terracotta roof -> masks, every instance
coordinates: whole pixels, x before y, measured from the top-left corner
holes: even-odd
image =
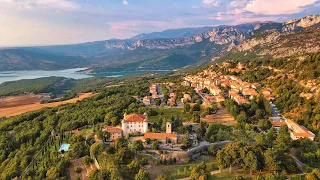
[[[272,121],[271,123],[273,124],[271,125],[278,126],[286,125],[286,123],[282,121]]]
[[[286,120],[287,124],[291,126],[291,130],[294,131],[291,133],[295,136],[306,137],[312,137],[316,136],[312,133],[306,128],[305,127],[298,124],[295,121],[288,119]]]
[[[142,99],[145,100],[150,100],[153,99],[149,96],[146,96]]]
[[[209,100],[216,99],[216,97],[215,96],[211,96],[207,95],[209,96],[205,96],[205,99]]]
[[[152,140],[166,140],[168,138],[172,139],[176,139],[177,138],[177,134],[173,134],[161,133],[156,133],[146,132],[148,133],[144,133],[144,139],[147,139],[148,138]]]
[[[147,116],[139,114],[129,114],[131,115],[126,115],[125,121],[126,120],[128,122],[142,122],[147,121]]]
[[[309,133],[297,133],[293,132],[291,133],[295,136],[302,137],[313,137],[315,136]]]
[[[122,129],[115,127],[109,126],[105,126],[103,130],[101,131],[106,131],[110,133],[121,133],[122,131]]]

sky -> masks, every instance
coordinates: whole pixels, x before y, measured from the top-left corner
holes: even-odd
[[[70,44],[117,38],[123,39],[131,37],[141,33],[146,33],[162,31],[168,29],[174,29],[188,27],[215,26],[220,25],[231,25],[255,21],[275,21],[282,22],[291,19],[303,17],[310,14],[318,14],[320,9],[320,0],[0,0],[0,46],[20,46],[43,45]]]

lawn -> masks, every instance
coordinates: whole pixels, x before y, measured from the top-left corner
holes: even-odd
[[[150,169],[148,169],[151,179],[156,179],[157,176],[162,174],[163,175],[167,175],[169,179],[175,179],[184,178],[190,176],[190,167],[198,164],[203,161],[205,161],[209,170],[211,171],[216,170],[218,169],[217,164],[215,160],[215,157],[211,156],[200,156],[198,159],[189,163],[184,164],[166,165],[158,165],[156,166],[152,165]]]
[[[158,113],[158,115],[156,116],[150,116],[148,117],[150,122],[157,122],[159,121],[159,117],[162,116],[164,118],[168,119],[173,115],[174,117],[178,116],[184,121],[190,121],[192,117],[193,116],[189,113],[187,113],[183,112],[183,108],[154,108],[153,110],[157,111]]]

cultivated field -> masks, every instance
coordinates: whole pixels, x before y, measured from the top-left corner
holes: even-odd
[[[217,123],[227,125],[232,125],[236,124],[236,123],[235,119],[228,113],[228,111],[223,107],[219,109],[216,114],[212,115],[208,115],[204,118],[201,118],[201,122],[202,121],[209,123]]]
[[[0,98],[0,108],[9,108],[19,106],[33,104],[37,103],[41,101],[41,96],[43,95],[26,94],[28,95],[16,96],[11,96],[4,98]]]
[[[0,117],[5,117],[14,116],[25,113],[31,111],[38,110],[47,107],[53,107],[64,104],[73,103],[84,99],[89,97],[93,95],[92,93],[82,93],[77,97],[69,100],[58,102],[44,104],[40,104],[41,98],[38,98],[39,95],[22,96],[12,97],[5,98],[0,101]]]

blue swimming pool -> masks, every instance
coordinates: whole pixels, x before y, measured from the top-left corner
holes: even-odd
[[[65,152],[69,150],[70,144],[62,144],[59,150],[60,153],[62,150],[65,151]]]

